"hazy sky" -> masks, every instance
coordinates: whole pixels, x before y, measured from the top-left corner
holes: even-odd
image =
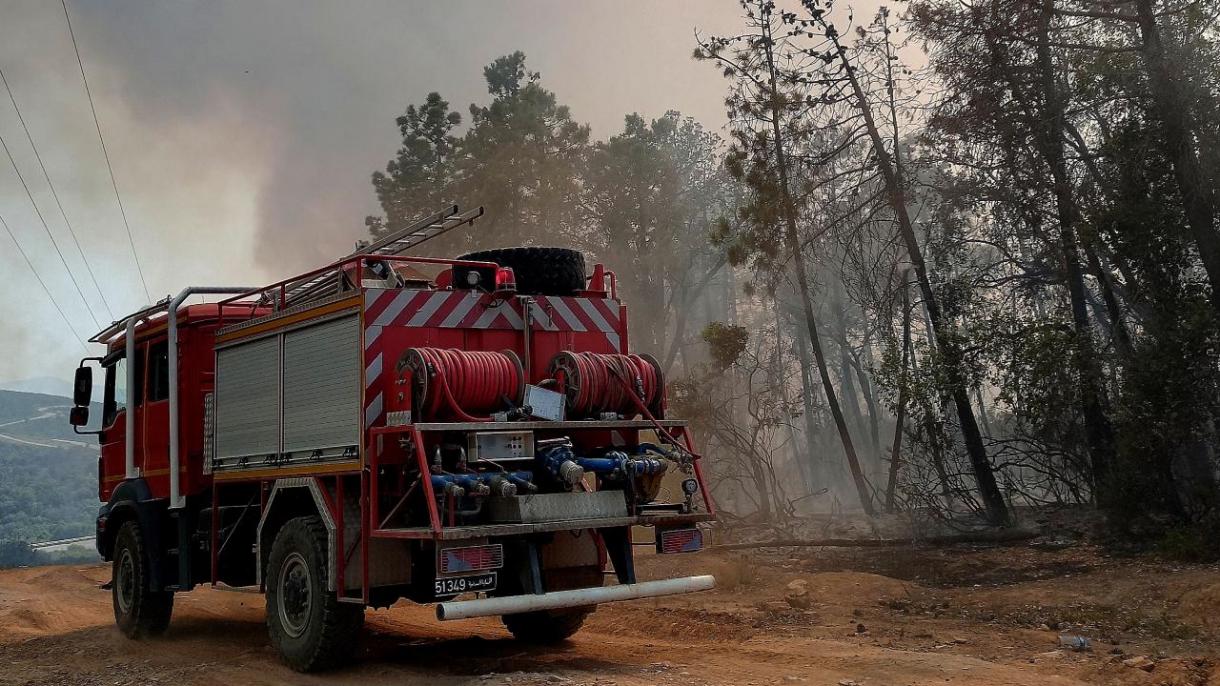
[[[464,115],[470,102],[487,102],[481,68],[497,57],[520,49],[548,87],[601,139],[618,131],[627,112],[653,117],[674,108],[717,129],[723,126],[724,81],[711,66],[691,61],[695,28],[719,33],[738,25],[735,0],[575,2],[571,0],[432,2],[169,1],[153,2],[72,0],[69,9],[148,285],[156,298],[189,284],[258,284],[334,259],[361,236],[363,216],[377,210],[368,175],[392,157],[398,138],[393,118],[437,89]],[[145,303],[88,109],[62,10],[55,0],[10,0],[0,4],[0,63],[67,212],[116,317]],[[0,380],[69,374],[81,351],[6,236],[0,234]],[[0,213],[18,235],[79,333],[87,337],[97,329],[63,269],[7,158],[0,155]],[[0,130],[100,322],[108,321],[5,93],[0,93]]]
[[[399,139],[394,118],[435,89],[465,116],[470,102],[488,102],[481,69],[495,58],[522,49],[529,65],[598,139],[617,133],[627,112],[654,118],[674,108],[718,131],[724,126],[725,81],[715,67],[691,59],[696,33],[730,33],[742,27],[737,0],[437,0],[333,0],[68,0],[69,10],[144,273],[154,299],[196,284],[259,285],[345,255],[363,232],[363,216],[378,211],[368,176],[394,155]],[[145,304],[88,106],[62,8],[57,0],[0,1],[0,63],[100,285],[116,317]],[[69,375],[82,352],[5,234],[0,238],[0,380]],[[0,154],[0,213],[20,239],[78,332],[85,338],[98,330],[61,264],[6,156]],[[39,169],[7,95],[0,91],[0,131],[100,323],[109,321]]]

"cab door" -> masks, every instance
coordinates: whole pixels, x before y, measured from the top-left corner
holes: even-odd
[[[125,475],[125,429],[127,398],[127,361],[122,352],[108,357],[103,361],[104,381],[101,427],[99,437],[99,500],[107,503],[112,492]]]
[[[146,352],[143,379],[143,401],[137,408],[137,425],[141,435],[137,445],[137,463],[141,465],[142,474],[147,481],[154,496],[161,497],[168,494],[168,455],[169,451],[168,398],[169,393],[168,374],[168,339],[162,338],[140,348]]]

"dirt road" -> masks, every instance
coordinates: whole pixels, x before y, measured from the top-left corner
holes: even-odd
[[[490,619],[438,624],[429,608],[402,605],[368,614],[368,635],[358,663],[344,670],[306,678],[281,667],[267,642],[260,595],[204,588],[178,597],[170,635],[156,641],[128,642],[113,628],[108,592],[97,589],[110,575],[106,566],[19,569],[0,572],[0,684],[405,684],[510,684],[633,685],[812,684],[872,686],[918,684],[1024,685],[1097,683],[1220,686],[1220,575],[1216,568],[1108,559],[1089,547],[1047,552],[1021,546],[1002,548],[863,550],[794,550],[642,559],[645,576],[712,571],[723,583],[715,593],[602,607],[571,643],[549,650],[522,645]],[[1060,650],[1061,632],[1082,633],[1092,639],[1090,652]]]

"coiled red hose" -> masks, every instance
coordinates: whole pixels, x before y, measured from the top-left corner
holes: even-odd
[[[414,375],[416,413],[422,419],[437,419],[443,417],[455,417],[464,421],[488,421],[489,417],[483,416],[499,409],[506,409],[506,403],[520,404],[524,391],[524,374],[520,360],[513,352],[474,351],[434,348],[411,348],[403,355],[403,364],[411,369]]]
[[[634,416],[641,405],[655,414],[661,414],[663,408],[664,384],[660,366],[655,360],[647,356],[564,351],[553,357],[549,368],[551,377],[555,378],[566,397],[568,415],[573,418],[594,416],[606,413]]]

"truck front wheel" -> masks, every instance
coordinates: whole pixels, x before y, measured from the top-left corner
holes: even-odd
[[[323,522],[316,515],[294,518],[285,523],[274,539],[265,578],[267,623],[271,640],[287,664],[295,670],[302,672],[318,671],[341,664],[352,657],[364,620],[364,609],[361,605],[341,603],[334,592],[328,590],[327,537]]]
[[[136,639],[163,634],[168,627],[173,609],[173,592],[153,591],[150,586],[151,555],[147,548],[138,522],[128,521],[123,524],[116,535],[112,566],[112,601],[116,623],[121,631],[129,638]]]

